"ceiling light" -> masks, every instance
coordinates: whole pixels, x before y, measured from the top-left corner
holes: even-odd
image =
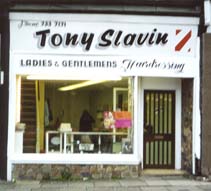
[[[105,74],[107,73],[101,74],[100,73],[98,74],[82,73],[75,75],[64,75],[66,74],[60,75],[58,73],[56,74],[45,74],[47,75],[41,74],[29,75],[25,77],[29,80],[92,80],[96,81],[105,80],[121,80],[121,77],[117,75]]]
[[[80,88],[93,85],[101,83],[108,81],[109,80],[94,80],[92,81],[87,81],[80,83],[75,84],[62,87],[58,88],[59,91],[67,91]]]
[[[55,75],[57,74],[53,75],[47,75],[49,74],[45,75],[28,75],[26,78],[29,80],[70,80],[70,76],[65,76]]]

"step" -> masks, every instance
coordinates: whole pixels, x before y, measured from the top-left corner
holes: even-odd
[[[28,124],[33,124],[31,123],[36,124],[36,119],[34,118],[21,118],[21,122]]]
[[[33,108],[33,106],[35,110],[36,108],[36,100],[22,100],[21,103],[22,107],[21,105],[22,110],[25,108],[29,108],[29,107]]]
[[[187,173],[187,172],[183,170],[167,169],[161,169],[163,170],[159,169],[147,169],[143,170],[142,174],[146,176],[151,176],[149,175],[158,176],[162,176],[166,175],[165,176],[169,175],[173,176],[174,174],[174,176],[179,175],[177,176],[184,175]]]
[[[36,118],[36,113],[34,112],[22,112],[21,114],[21,118],[22,120],[32,118],[32,119]]]
[[[26,104],[21,106],[22,110],[27,111],[36,111],[35,104],[34,105],[30,104]]]
[[[24,146],[23,149],[23,153],[35,153],[36,151],[36,147],[34,146]]]
[[[23,144],[27,146],[30,146],[28,145],[32,146],[36,146],[36,139],[24,139]]]
[[[36,132],[25,132],[24,135],[24,139],[36,139]]]
[[[26,113],[29,112],[27,113],[32,113],[32,112],[36,113],[36,109],[34,107],[27,105],[29,106],[22,106],[22,112]]]
[[[22,106],[23,108],[26,104],[27,107],[29,104],[36,106],[36,100],[34,97],[33,99],[29,98],[23,98],[22,96],[21,101]],[[24,105],[23,105],[23,104],[24,104]]]
[[[29,100],[36,100],[35,95],[31,94],[25,94],[27,95],[22,95],[21,98],[22,100],[26,100],[24,99]]]

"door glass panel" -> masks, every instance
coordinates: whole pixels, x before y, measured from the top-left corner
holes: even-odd
[[[167,143],[168,142],[164,141],[164,164],[167,164]]]
[[[159,148],[160,152],[159,152],[160,154],[159,157],[160,155],[159,160],[159,164],[162,165],[163,163],[163,143],[161,140],[159,143]]]
[[[169,101],[168,108],[169,106],[168,111],[169,112],[168,115],[169,118],[168,123],[168,133],[171,134],[172,132],[172,108],[173,110],[172,105],[172,96],[173,95],[169,94]]]
[[[154,163],[154,142],[150,142],[150,164],[153,165]]]
[[[172,161],[172,154],[171,156],[172,148],[172,142],[170,141],[168,141],[168,164],[170,165]]]
[[[147,110],[146,117],[146,124],[150,124],[150,96],[148,93],[146,96],[146,105],[147,109],[145,110]]]
[[[159,103],[158,98],[158,94],[155,94],[155,134],[158,134],[159,132],[159,125],[158,121],[159,117],[159,108],[158,101]]]
[[[151,108],[150,109],[151,113],[150,111],[151,115],[149,116],[151,117],[150,121],[151,123],[150,124],[153,128],[154,126],[154,94],[151,94],[150,97],[150,102]]]
[[[158,141],[155,141],[155,163],[157,166],[158,162],[158,156],[159,158],[158,149]]]
[[[159,109],[160,107],[159,114],[159,128],[160,126],[159,131],[161,135],[163,132],[163,126],[164,112],[164,100],[163,102],[164,98],[163,100],[163,94],[160,94],[159,101]]]
[[[149,164],[149,142],[147,142],[146,145],[146,164]]]

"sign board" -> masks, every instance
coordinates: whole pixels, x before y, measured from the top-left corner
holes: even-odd
[[[11,13],[10,16],[10,43],[10,51],[12,64],[15,68],[16,73],[23,74],[36,74],[50,72],[54,73],[61,72],[69,74],[72,72],[85,73],[89,72],[94,73],[108,72],[124,76],[130,75],[147,76],[172,76],[185,77],[193,76],[195,72],[194,68],[196,64],[195,60],[197,56],[197,32],[198,20],[195,18],[179,18],[167,17],[163,17],[156,22],[157,17],[143,16],[96,15],[80,14],[54,14],[48,13],[44,14],[40,13]]]

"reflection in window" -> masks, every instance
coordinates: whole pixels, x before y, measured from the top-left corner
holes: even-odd
[[[124,78],[119,81],[105,81],[69,90],[61,91],[60,87],[66,87],[72,85],[84,83],[84,81],[73,81],[68,80],[64,81],[59,80],[55,81],[39,80],[27,80],[22,76],[20,81],[21,85],[20,98],[16,101],[20,100],[20,113],[20,121],[16,122],[26,123],[26,127],[23,138],[23,153],[82,153],[132,153],[133,126],[132,113],[133,104],[132,103],[132,87],[133,81],[129,78]]]

